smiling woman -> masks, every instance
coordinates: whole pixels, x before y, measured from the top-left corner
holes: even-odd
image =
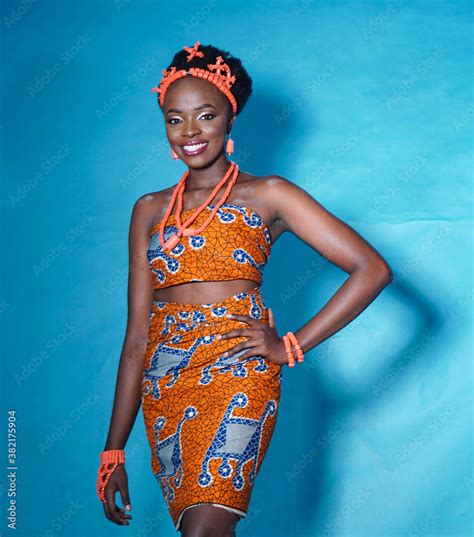
[[[267,452],[277,420],[283,367],[303,360],[303,354],[346,325],[366,307],[392,278],[388,264],[362,237],[319,204],[310,195],[286,179],[273,175],[260,177],[241,171],[236,163],[227,159],[235,149],[230,133],[236,117],[242,110],[252,91],[252,81],[239,59],[222,50],[197,43],[178,52],[153,91],[157,93],[173,158],[180,158],[188,168],[175,186],[141,196],[134,205],[130,227],[130,259],[127,331],[119,368],[112,418],[96,486],[107,517],[117,524],[128,525],[131,516],[115,504],[115,492],[120,491],[125,506],[130,503],[125,466],[125,445],[141,404],[151,454],[151,465],[177,530],[184,536],[212,535],[233,537],[238,520],[246,516],[255,480]],[[266,307],[260,288],[265,264],[278,237],[288,229],[351,276],[323,309],[298,331],[279,337],[270,308]]]
[[[185,47],[185,51],[177,53],[168,67],[159,86],[152,89],[159,94],[158,101],[165,115],[168,139],[170,143],[173,158],[179,158],[181,152],[188,156],[200,155],[206,151],[211,141],[204,137],[209,131],[203,133],[204,136],[192,137],[186,140],[175,134],[182,131],[171,127],[179,127],[190,113],[194,115],[198,114],[199,121],[213,123],[214,130],[222,131],[224,124],[228,124],[226,130],[229,136],[236,115],[242,111],[252,92],[252,81],[239,59],[233,57],[227,52],[208,46],[197,50],[196,45],[193,49]],[[183,94],[198,96],[194,88],[198,88],[201,85],[204,102],[197,102],[191,108],[189,100]],[[227,153],[231,154],[234,148],[230,136],[226,148]],[[188,103],[187,110],[176,103]],[[215,58],[215,64],[209,63],[211,58]],[[192,59],[192,67],[187,66]],[[191,87],[186,83],[191,81]],[[227,59],[224,64],[223,56]]]

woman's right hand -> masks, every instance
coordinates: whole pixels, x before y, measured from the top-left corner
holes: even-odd
[[[119,490],[123,504],[123,505],[131,507],[131,503],[129,498],[128,485],[128,479],[124,465],[120,463],[112,474],[104,492],[106,500],[103,504],[104,511],[107,518],[118,525],[129,525],[128,519],[132,519],[132,516],[126,513],[125,510],[117,506],[115,502],[115,493]]]

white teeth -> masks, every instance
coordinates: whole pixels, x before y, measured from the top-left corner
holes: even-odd
[[[205,143],[202,143],[198,144],[194,144],[187,146],[183,146],[183,148],[187,151],[194,151],[205,146],[207,144]]]

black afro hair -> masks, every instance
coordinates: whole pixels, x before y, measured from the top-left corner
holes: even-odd
[[[231,88],[231,91],[235,98],[237,103],[237,115],[242,111],[252,92],[252,80],[245,68],[244,68],[240,59],[235,57],[231,53],[215,47],[211,45],[199,45],[198,50],[204,53],[204,57],[194,56],[188,63],[187,58],[190,53],[183,49],[176,53],[171,62],[166,69],[169,70],[173,65],[178,70],[184,69],[186,70],[192,67],[199,68],[208,69],[208,64],[215,64],[218,56],[222,56],[223,60],[229,67],[232,74],[236,79]]]

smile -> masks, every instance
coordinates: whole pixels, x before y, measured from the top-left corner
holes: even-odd
[[[207,148],[208,144],[208,142],[205,142],[201,143],[195,143],[182,146],[183,152],[187,155],[193,155],[202,153]]]

